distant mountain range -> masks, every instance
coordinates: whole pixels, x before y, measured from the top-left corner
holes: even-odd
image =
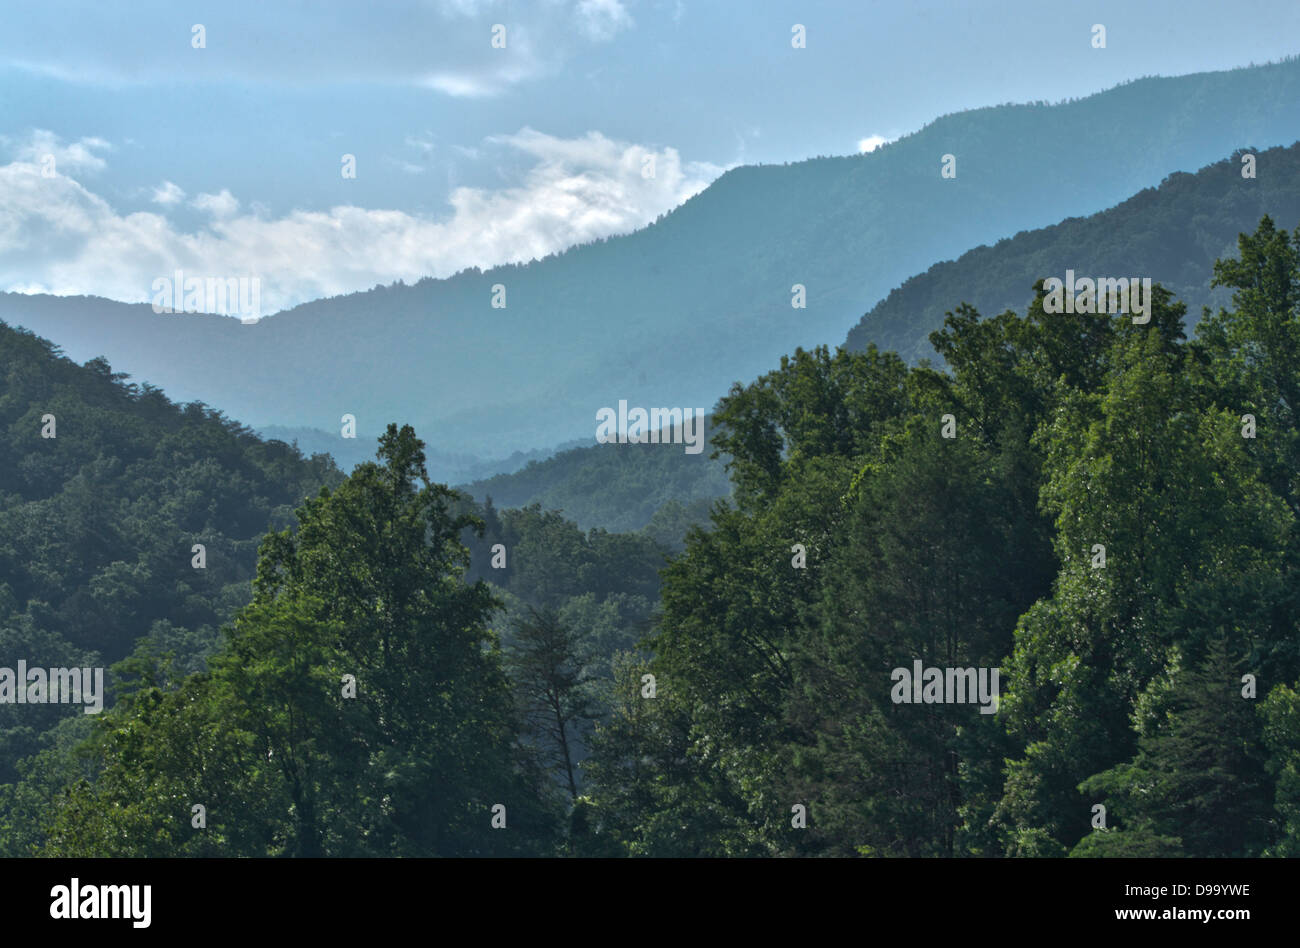
[[[447,453],[431,450],[426,452],[426,464],[431,480],[453,484],[490,478],[496,475],[513,473],[534,462],[543,461],[580,443],[575,441],[552,448],[529,451],[516,451],[506,457],[487,459],[461,453]],[[343,438],[339,428],[332,433],[318,429],[302,427],[293,428],[273,425],[261,428],[256,432],[263,438],[297,446],[305,456],[321,453],[330,454],[341,469],[348,474],[359,463],[376,460],[376,438],[369,437]]]
[[[1113,208],[1085,218],[1074,218],[975,249],[907,280],[869,312],[849,333],[844,346],[860,350],[871,342],[902,353],[910,361],[937,357],[926,336],[942,325],[945,313],[968,301],[987,317],[1011,308],[1023,313],[1036,281],[1074,269],[1079,276],[1150,277],[1188,305],[1189,334],[1204,306],[1228,305],[1232,291],[1210,288],[1214,260],[1237,256],[1237,234],[1254,232],[1261,217],[1268,213],[1280,227],[1300,227],[1300,144],[1256,153],[1254,179],[1243,178],[1240,153],[1206,167],[1195,174],[1175,173],[1155,189],[1146,189]],[[721,460],[700,464],[700,458],[638,446],[601,445],[573,449],[466,487],[481,500],[490,495],[499,504],[516,507],[534,503],[563,511],[582,526],[629,530],[647,526],[658,507],[642,501],[691,503],[697,517],[710,500],[729,494]]]
[[[316,301],[247,325],[221,316],[155,315],[149,305],[10,294],[0,296],[0,318],[52,338],[79,361],[103,354],[116,370],[161,387],[174,399],[203,401],[255,427],[307,427],[335,433],[344,414],[355,415],[358,443],[372,442],[389,421],[412,422],[434,455],[503,456],[594,436],[596,411],[626,398],[631,405],[710,408],[733,381],[755,378],[792,349],[842,338],[857,318],[907,277],[976,246],[1111,206],[1179,170],[1194,171],[1243,147],[1262,148],[1300,140],[1300,59],[1283,63],[1173,78],[1140,80],[1079,100],[1058,104],[1005,105],[949,115],[871,154],[733,169],[690,201],[642,231],[569,250],[545,260]],[[855,345],[873,339],[914,355],[931,326],[919,312],[910,326],[905,313],[853,335]],[[1028,291],[1019,275],[1000,288],[1020,298]],[[940,177],[944,155],[955,156],[956,178]],[[806,289],[806,308],[791,307],[794,284]],[[505,287],[505,309],[491,306],[496,285]]]
[[[1187,323],[1189,331],[1200,318],[1202,306],[1228,306],[1232,292],[1225,288],[1210,289],[1215,259],[1236,256],[1238,234],[1254,232],[1261,217],[1268,213],[1279,227],[1300,227],[1300,143],[1259,152],[1254,157],[1255,178],[1244,178],[1241,152],[1191,174],[1175,172],[1157,188],[1145,189],[1115,207],[1084,218],[1075,218],[970,250],[956,260],[939,263],[902,284],[868,312],[849,333],[844,346],[858,351],[873,342],[913,360],[935,355],[925,336],[942,325],[945,313],[968,301],[987,317],[1009,309],[1023,310],[1036,280],[1054,276],[1064,278],[1067,267],[1080,276],[1147,277],[1167,287],[1188,306]]]

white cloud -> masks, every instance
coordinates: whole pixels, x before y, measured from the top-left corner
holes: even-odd
[[[498,94],[501,90],[501,85],[487,78],[468,74],[440,73],[428,75],[422,83],[429,88],[454,97],[469,98],[481,98]]]
[[[558,60],[550,63],[536,52],[534,39],[530,31],[521,25],[512,25],[507,29],[507,46],[503,49],[490,50],[490,55],[474,64],[424,75],[418,82],[425,87],[457,98],[484,98],[499,95],[518,83],[538,78],[558,70]],[[552,46],[552,52],[558,55],[559,46]]]
[[[197,195],[190,204],[210,214],[206,226],[192,232],[181,231],[161,212],[120,213],[72,177],[42,178],[38,163],[19,161],[0,166],[0,290],[100,295],[129,302],[149,302],[153,280],[180,268],[195,276],[260,278],[263,311],[270,312],[315,298],[366,289],[378,283],[449,275],[466,267],[528,261],[592,239],[635,230],[699,192],[724,169],[705,163],[683,162],[676,150],[615,141],[595,132],[569,140],[525,128],[514,134],[487,139],[482,147],[512,149],[536,159],[532,168],[513,186],[496,189],[459,187],[450,194],[451,213],[436,219],[398,211],[339,205],[326,211],[297,210],[275,219],[257,205],[241,213],[241,202],[227,190]],[[654,177],[642,173],[653,156]]]
[[[620,0],[579,0],[576,11],[580,27],[588,38],[598,42],[609,40],[619,32],[633,26],[633,19]]]
[[[435,143],[427,137],[423,138],[416,138],[408,135],[405,139],[405,144],[410,147],[414,148],[426,155],[432,154],[435,149]]]
[[[861,153],[869,153],[888,143],[893,140],[880,135],[873,135],[858,140],[858,151]]]
[[[39,164],[49,155],[54,156],[56,173],[78,173],[97,172],[106,167],[106,160],[93,152],[111,150],[112,146],[105,140],[95,137],[84,137],[72,144],[65,144],[59,136],[46,129],[35,129],[30,132],[26,139],[19,141],[6,137],[2,139],[11,153],[18,161],[26,161]]]
[[[238,212],[240,202],[225,188],[218,194],[200,193],[191,203],[193,207],[207,212],[217,218],[228,218]]]
[[[181,201],[185,196],[185,191],[171,181],[164,181],[160,187],[154,189],[151,202],[166,206],[173,205]]]

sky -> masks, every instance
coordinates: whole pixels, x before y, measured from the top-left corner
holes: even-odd
[[[149,301],[160,275],[257,276],[266,313],[323,296],[540,257],[578,243],[639,228],[696,194],[729,167],[868,151],[954,111],[1004,103],[1082,97],[1142,76],[1186,74],[1267,62],[1300,52],[1300,4],[1295,0],[855,0],[835,3],[701,0],[373,0],[64,2],[0,0],[0,289]],[[1093,24],[1106,27],[1106,48],[1093,48]],[[355,178],[343,174],[347,154],[355,158]]]

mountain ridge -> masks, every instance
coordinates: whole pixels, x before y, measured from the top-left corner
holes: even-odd
[[[947,115],[872,153],[732,169],[686,203],[639,231],[575,247],[553,257],[306,303],[249,326],[221,317],[153,314],[149,305],[50,297],[0,296],[0,317],[54,339],[79,360],[103,355],[117,368],[165,389],[173,398],[210,403],[258,428],[272,425],[336,430],[344,413],[356,416],[358,437],[374,437],[388,421],[408,422],[429,435],[430,452],[501,456],[591,436],[598,410],[626,398],[630,403],[709,409],[733,382],[765,372],[782,354],[839,338],[904,279],[984,243],[1110,207],[1179,170],[1195,170],[1243,146],[1262,147],[1300,140],[1300,116],[1283,104],[1300,100],[1300,59],[1265,66],[1136,81],[1058,105],[991,106]],[[1101,159],[1076,141],[1078,128],[1142,128],[1143,139]],[[957,178],[939,177],[944,154],[957,155]],[[806,287],[806,308],[791,307],[795,285]],[[506,289],[506,308],[492,308],[493,287]]]

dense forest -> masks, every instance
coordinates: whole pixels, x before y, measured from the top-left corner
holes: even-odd
[[[1188,324],[1193,325],[1204,305],[1228,304],[1231,290],[1224,286],[1212,287],[1215,260],[1232,252],[1239,231],[1252,229],[1267,209],[1280,220],[1300,219],[1300,145],[1236,154],[1191,174],[1179,172],[1109,209],[1085,218],[1075,218],[976,248],[907,280],[867,313],[848,334],[844,347],[859,352],[871,344],[898,352],[909,364],[934,354],[927,334],[940,327],[954,300],[965,300],[981,312],[999,312],[1018,305],[1023,289],[1040,276],[1065,274],[1056,261],[1067,261],[1090,274],[1142,275],[1161,283],[1188,306]],[[490,495],[511,507],[535,503],[563,511],[581,525],[626,531],[643,527],[667,499],[696,504],[690,518],[699,521],[708,501],[730,495],[721,457],[704,466],[702,459],[628,446],[616,452],[598,448],[574,448],[517,470],[465,485],[476,496]],[[1252,155],[1254,177],[1244,177],[1242,158]]]
[[[1234,289],[1233,308],[1203,318],[1195,342],[1183,335],[1185,307],[1160,287],[1148,325],[1117,317],[1047,315],[1040,281],[1025,317],[1008,311],[987,320],[964,304],[930,338],[950,371],[908,367],[893,353],[800,352],[754,384],[735,388],[715,414],[723,433],[715,442],[733,458],[736,507],[719,512],[666,571],[662,607],[647,668],[661,681],[658,701],[639,701],[629,679],[611,721],[598,732],[593,769],[594,824],[628,852],[655,854],[1074,855],[1295,855],[1300,812],[1300,623],[1296,517],[1300,509],[1300,372],[1300,232],[1277,231],[1268,217],[1215,272],[1215,282]],[[1005,691],[996,714],[985,716],[969,705],[897,703],[889,669],[928,664],[1002,668]],[[806,828],[795,827],[794,806],[806,806]]]
[[[724,458],[685,454],[679,450],[665,450],[655,444],[609,444],[571,448],[545,460],[531,461],[521,470],[470,483],[462,488],[473,496],[516,507],[534,504],[562,512],[581,526],[623,531],[647,528],[658,533],[671,546],[676,546],[685,533],[685,527],[707,521],[710,504],[731,494]],[[704,422],[705,433],[712,430],[712,418]]]
[[[749,385],[736,384],[713,412],[713,445],[731,477],[731,492],[672,554],[653,534],[587,530],[537,506],[505,511],[428,480],[422,443],[410,426],[389,425],[375,457],[345,478],[328,463],[252,437],[209,411],[128,386],[102,362],[78,368],[31,335],[0,329],[6,383],[0,413],[9,433],[2,485],[5,652],[47,663],[113,660],[114,705],[97,716],[7,717],[9,745],[26,753],[0,788],[0,845],[5,853],[60,855],[1244,856],[1300,854],[1300,240],[1265,217],[1212,272],[1232,300],[1186,335],[1186,306],[1159,285],[1150,317],[1047,314],[1041,273],[1026,311],[985,316],[963,303],[929,336],[939,362],[911,365],[893,351],[798,350]],[[896,687],[896,671],[916,665],[1001,671],[989,708]],[[192,590],[190,542],[210,536],[209,569],[224,557],[222,585]],[[233,561],[264,530],[252,575]],[[59,416],[58,438],[40,437],[45,412]]]
[[[140,641],[175,653],[179,670],[196,671],[216,645],[218,629],[245,603],[263,534],[292,523],[294,507],[321,486],[337,486],[343,477],[325,455],[307,459],[280,443],[262,441],[203,404],[173,405],[158,388],[129,384],[101,358],[77,367],[45,340],[0,324],[0,597],[0,652],[8,666],[24,655],[53,665],[110,663],[126,657]],[[42,736],[67,709],[0,704],[0,783],[13,782],[15,762],[42,747]],[[204,568],[193,568],[196,544],[203,547]]]
[[[294,508],[323,489],[337,489],[347,480],[324,453],[307,458],[281,441],[265,441],[203,404],[175,405],[156,387],[132,384],[100,358],[78,367],[47,340],[0,323],[0,421],[6,433],[0,454],[0,665],[22,659],[35,667],[115,666],[108,678],[113,695],[127,703],[142,681],[165,690],[178,686],[230,643],[223,630],[252,600],[260,547],[267,533],[296,525]],[[530,624],[536,616],[570,631],[581,690],[593,693],[612,674],[610,656],[634,648],[647,629],[667,551],[679,547],[687,528],[682,505],[673,500],[644,532],[583,531],[557,513],[537,507],[504,511],[457,494],[449,503],[463,523],[455,537],[470,548],[467,579],[487,578],[495,587],[490,614],[510,655],[507,667],[522,681]],[[0,854],[28,854],[43,837],[50,790],[97,771],[79,764],[96,719],[67,704],[0,705]],[[528,690],[520,687],[509,712],[523,724],[511,737],[534,748],[527,753],[546,793],[580,781],[593,714],[566,721],[568,768],[544,763],[549,722],[537,719]],[[497,542],[510,550],[496,569],[491,564]]]

